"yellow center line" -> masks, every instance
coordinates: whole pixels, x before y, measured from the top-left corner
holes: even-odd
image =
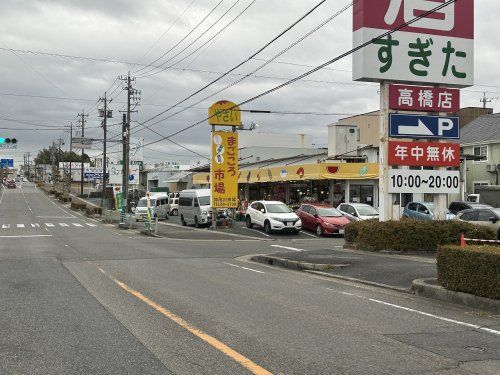
[[[139,292],[133,289],[124,283],[107,274],[102,268],[98,267],[99,270],[124,290],[145,303],[189,332],[207,343],[247,369],[254,374],[259,375],[271,375],[272,373],[263,368],[217,339],[210,335],[195,327],[183,319],[172,312],[153,301]]]

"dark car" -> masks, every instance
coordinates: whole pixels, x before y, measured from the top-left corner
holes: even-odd
[[[320,236],[325,235],[338,234],[343,235],[345,226],[350,223],[350,220],[343,215],[340,211],[335,208],[329,206],[309,204],[303,204],[296,213],[300,218],[302,222],[302,227],[308,229],[315,231]]]
[[[10,182],[9,180],[6,184],[6,187],[9,189],[15,189],[17,187],[15,181],[10,180]]]
[[[449,211],[455,215],[459,212],[464,210],[471,209],[492,208],[490,205],[479,203],[460,201],[454,201],[456,202],[451,202],[449,206]]]

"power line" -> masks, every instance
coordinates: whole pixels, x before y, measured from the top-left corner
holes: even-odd
[[[432,9],[423,13],[409,21],[404,23],[397,27],[382,34],[377,37],[370,40],[320,65],[284,83],[264,92],[242,102],[235,106],[240,107],[279,90],[328,66],[372,44],[377,41],[386,37],[414,23],[419,20],[428,16],[456,2],[458,0],[448,0]],[[208,121],[210,117],[204,119],[188,126],[158,140],[144,144],[142,147],[148,146],[171,138]]]
[[[165,37],[170,31],[192,6],[196,0],[192,0],[188,5],[183,11],[181,14],[179,14],[172,24],[170,26],[151,46],[136,62],[135,65],[136,65],[146,56],[151,52],[154,47],[158,44],[161,39]]]
[[[175,116],[185,111],[193,106],[197,105],[214,96],[240,83],[260,70],[267,66],[272,60],[277,58],[296,46],[330,22],[350,8],[353,3],[349,3],[341,9],[314,28],[292,43],[278,53],[270,60],[262,64],[251,72],[244,75],[240,78],[234,82],[211,94],[199,100],[193,104],[189,107],[176,112],[164,119],[158,120],[153,123],[149,125],[143,125],[144,128],[151,130],[152,126]],[[318,4],[317,7],[320,5],[322,4]]]
[[[177,106],[185,102],[199,93],[218,82],[228,75],[235,71],[242,66],[251,60],[275,42],[282,37],[291,30],[298,24],[316,10],[320,6],[327,0],[322,0],[318,4],[280,33],[258,50],[246,59],[220,76],[219,77],[179,102],[165,110],[141,123],[143,125],[161,116]]]
[[[146,69],[160,60],[173,50],[178,46],[185,40],[204,23],[206,19],[208,19],[213,12],[221,5],[224,0],[220,0],[205,16],[205,17],[180,40],[172,47],[166,52],[146,66],[132,73],[133,75],[137,75],[140,72]]]
[[[140,78],[144,78],[152,76],[160,73],[178,64],[198,51],[211,40],[222,33],[223,29],[224,30],[252,6],[257,0],[253,0],[243,11],[238,14],[238,16],[228,23],[222,30],[215,34],[212,38],[184,57],[168,67],[164,67],[167,63],[171,61],[192,46],[211,30],[217,24],[242,0],[236,0],[228,9],[201,34],[197,37],[183,49],[156,68],[154,68],[142,74]],[[156,69],[159,69],[159,71],[155,72]]]

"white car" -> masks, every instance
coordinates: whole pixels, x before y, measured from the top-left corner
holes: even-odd
[[[342,203],[336,208],[340,211],[350,220],[355,221],[377,219],[379,218],[379,214],[378,210],[367,204],[359,203]]]
[[[277,201],[256,201],[249,206],[246,212],[246,224],[247,228],[253,228],[254,225],[258,225],[264,228],[265,233],[269,234],[273,231],[279,231],[283,232],[287,231],[295,234],[299,233],[302,227],[302,223],[300,219],[288,206],[281,202]]]

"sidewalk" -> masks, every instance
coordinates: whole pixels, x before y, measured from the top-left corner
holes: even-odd
[[[437,271],[435,261],[430,255],[418,256],[396,255],[374,253],[343,249],[325,249],[299,252],[280,252],[266,255],[254,256],[252,260],[263,263],[289,268],[302,270],[355,281],[384,287],[401,291],[410,292],[412,287],[412,283],[414,279],[437,278]]]

